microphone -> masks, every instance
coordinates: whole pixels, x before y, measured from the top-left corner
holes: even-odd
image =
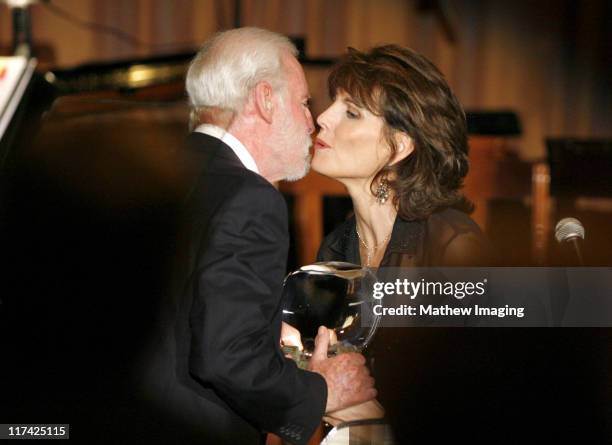
[[[581,245],[585,237],[585,230],[581,222],[575,218],[568,217],[560,220],[557,224],[555,230],[555,239],[562,245],[571,245],[576,257],[578,260],[577,264],[583,267],[584,263],[582,252]]]

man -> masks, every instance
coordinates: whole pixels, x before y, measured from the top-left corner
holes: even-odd
[[[189,432],[187,439],[206,438],[208,443],[259,443],[263,432],[272,432],[293,443],[306,444],[325,413],[372,399],[376,394],[363,357],[356,353],[327,359],[328,332],[321,327],[310,371],[299,370],[293,362],[282,355],[279,344],[281,326],[280,297],[288,247],[287,211],[283,198],[271,183],[284,179],[299,179],[308,171],[310,136],[314,128],[308,105],[309,94],[303,71],[297,60],[295,47],[285,37],[257,28],[243,28],[220,33],[208,41],[192,62],[187,75],[186,86],[193,109],[191,122],[197,125],[189,140],[192,166],[198,169],[197,177],[185,204],[184,251],[180,262],[175,300],[165,308],[161,354],[150,368],[149,383],[154,389],[150,393],[165,412],[171,412]]]

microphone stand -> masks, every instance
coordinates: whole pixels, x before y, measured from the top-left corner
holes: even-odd
[[[568,240],[572,245],[576,253],[576,255],[578,259],[578,265],[580,266],[584,266],[584,261],[581,248],[580,246],[579,237],[572,237],[572,238]]]

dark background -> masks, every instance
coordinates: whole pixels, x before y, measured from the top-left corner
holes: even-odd
[[[190,179],[184,167],[181,146],[187,120],[182,87],[163,93],[120,87],[101,92],[59,91],[44,81],[42,69],[0,146],[0,420],[4,423],[70,423],[72,440],[93,443],[170,443],[188,439],[178,423],[160,421],[139,390],[139,367],[168,284],[178,208]],[[510,107],[521,117],[522,135],[508,137],[509,144],[524,160],[547,159],[547,139],[600,140],[589,152],[608,151],[596,166],[564,160],[570,176],[553,176],[553,220],[569,215],[581,218],[587,230],[587,264],[611,266],[610,208],[577,205],[574,192],[596,176],[605,177],[610,138],[609,41],[609,2],[458,2],[454,8],[457,44],[448,39],[434,2],[381,2],[382,6],[342,2],[243,2],[243,22],[307,36],[311,57],[336,57],[349,43],[362,48],[385,39],[413,46],[439,64],[466,107],[488,110]],[[541,442],[612,443],[612,333],[610,328],[459,329],[417,328],[386,331],[389,359],[375,364],[381,390],[381,399],[395,428],[406,443],[468,440],[492,443]],[[133,2],[121,10],[119,2],[63,2],[55,2],[77,14],[133,30],[141,37],[173,42],[188,37],[201,41],[221,26],[215,14],[204,15],[201,27],[189,24],[204,2]],[[76,63],[146,56],[162,50],[132,49],[110,37],[72,28],[43,9],[36,10],[34,28],[49,51],[40,61],[57,72]],[[531,207],[524,199],[495,200],[489,205],[487,233],[504,265],[531,265]],[[350,200],[326,197],[324,226],[326,234],[351,211]],[[306,67],[315,97],[315,114],[325,108],[324,69]],[[609,197],[609,179],[584,192],[598,199]],[[547,264],[564,265],[567,261],[552,242]],[[293,242],[288,270],[300,266]],[[8,26],[1,26],[0,37],[8,44]],[[213,2],[217,11],[231,2]],[[1,23],[9,23],[3,5]]]

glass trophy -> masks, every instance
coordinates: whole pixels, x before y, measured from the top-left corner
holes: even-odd
[[[381,317],[373,314],[373,306],[382,302],[372,297],[373,286],[377,279],[373,272],[368,268],[346,262],[320,262],[304,266],[288,275],[284,281],[282,301],[283,321],[299,331],[304,348],[301,352],[296,346],[283,346],[283,352],[292,357],[301,368],[306,368],[314,349],[314,342],[319,326],[324,326],[333,331],[337,339],[336,343],[329,346],[328,357],[344,352],[361,352],[371,341]]]

